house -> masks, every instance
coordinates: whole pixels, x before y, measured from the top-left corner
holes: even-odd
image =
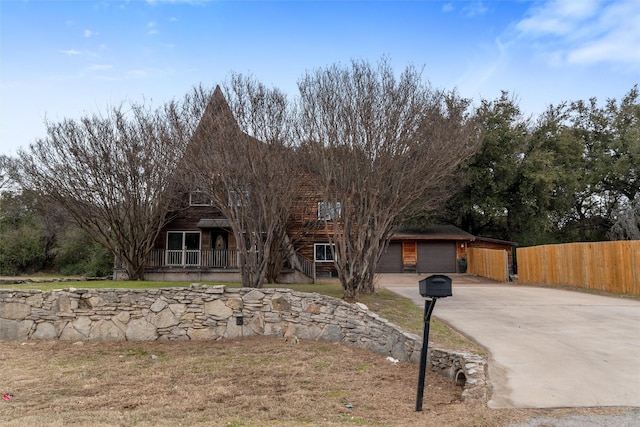
[[[184,195],[187,207],[176,212],[159,233],[146,265],[145,276],[146,280],[187,281],[241,281],[238,246],[228,220],[221,211],[212,204],[207,194],[195,185],[191,192]],[[332,220],[340,214],[340,203],[332,204],[322,201],[313,186],[300,189],[301,194],[293,205],[287,231],[289,242],[295,250],[295,254],[286,256],[278,281],[282,283],[314,282],[317,277],[328,277],[336,275],[333,259],[333,251],[327,235],[333,225]],[[451,273],[460,271],[459,260],[466,258],[466,248],[473,244],[480,244],[482,240],[454,226],[442,225],[430,227],[420,232],[402,231],[394,234],[380,261],[377,271],[381,273],[401,273],[405,272],[424,273]],[[213,115],[213,120],[230,124],[233,120],[221,90],[217,89],[212,98],[205,114]],[[114,278],[124,278],[124,273],[116,268]]]
[[[149,260],[145,274],[146,280],[201,281],[240,281],[240,274],[236,241],[228,220],[224,216],[211,202],[204,193],[196,189],[189,194],[189,207],[179,212],[160,232]],[[282,283],[302,283],[315,281],[316,277],[334,277],[333,254],[327,233],[327,227],[332,227],[332,219],[340,213],[340,205],[335,206],[321,201],[317,193],[309,189],[304,189],[305,193],[294,205],[288,228],[288,235],[296,253],[294,260],[287,259],[278,281]]]
[[[145,276],[146,280],[205,281],[241,281],[240,259],[243,254],[239,249],[238,243],[248,244],[242,241],[237,242],[229,218],[224,215],[225,207],[235,210],[243,205],[243,194],[222,186],[216,186],[215,181],[203,184],[202,180],[212,179],[205,176],[198,176],[197,171],[187,171],[177,175],[194,175],[188,178],[192,183],[190,193],[184,195],[182,207],[173,211],[168,222],[164,226],[159,233],[146,263]],[[260,148],[262,142],[242,132],[239,127],[219,87],[217,87],[209,101],[203,116],[193,136],[191,147],[195,151],[206,147],[192,142],[212,140],[227,141],[240,156],[246,157],[248,147]],[[282,282],[297,282],[312,281],[315,276],[312,259],[306,259],[294,252],[287,254],[285,267],[278,278]],[[205,186],[223,190],[224,196],[217,192],[218,201],[217,208],[210,198],[213,194],[202,190]],[[124,273],[117,269],[113,272],[115,278],[123,277]],[[220,196],[229,201],[227,206],[220,206]],[[225,177],[234,177],[234,173],[229,173]],[[186,170],[193,166],[187,165]]]

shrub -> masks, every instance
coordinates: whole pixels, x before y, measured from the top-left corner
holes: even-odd
[[[0,234],[0,274],[5,275],[12,275],[24,273],[34,273],[44,269],[47,259],[43,233],[41,228],[30,223],[24,223],[17,228],[7,229],[3,230]]]
[[[55,267],[62,275],[80,275],[92,277],[101,277],[111,274],[113,267],[113,258],[109,251],[99,244],[95,242],[85,233],[78,229],[73,229],[67,231],[58,241],[55,259]]]

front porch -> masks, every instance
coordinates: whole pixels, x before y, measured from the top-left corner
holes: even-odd
[[[159,249],[151,251],[146,263],[147,268],[192,268],[235,269],[239,269],[239,251],[230,249],[224,250],[191,250],[186,248],[181,250],[165,250]]]
[[[240,259],[240,251],[234,249],[220,250],[193,250],[189,249],[173,250],[156,249],[151,251],[147,258],[144,276],[145,280],[156,281],[231,282],[241,282]],[[296,254],[293,267],[287,263],[282,270],[278,278],[278,283],[315,283],[316,271],[314,262]],[[113,280],[127,280],[128,277],[125,270],[117,263],[114,269]]]

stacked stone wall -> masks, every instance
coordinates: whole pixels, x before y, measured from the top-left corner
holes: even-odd
[[[52,291],[24,290],[0,290],[0,340],[65,340],[69,341],[98,340],[102,341],[211,340],[257,335],[337,342],[363,347],[402,361],[418,362],[422,343],[420,337],[405,331],[372,312],[363,303],[349,304],[342,300],[313,293],[303,293],[285,289],[253,289],[193,284],[188,288],[137,289],[68,289]],[[486,361],[475,354],[430,348],[430,368],[448,377],[464,387],[463,397],[478,400],[487,400],[485,379]]]

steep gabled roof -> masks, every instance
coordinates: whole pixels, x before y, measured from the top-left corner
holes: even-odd
[[[202,135],[205,131],[205,126],[215,126],[215,132],[218,133],[229,132],[230,130],[239,131],[239,127],[230,107],[226,100],[222,91],[219,85],[217,85],[210,99],[197,127],[194,135],[194,139]],[[211,134],[210,129],[207,134]]]

